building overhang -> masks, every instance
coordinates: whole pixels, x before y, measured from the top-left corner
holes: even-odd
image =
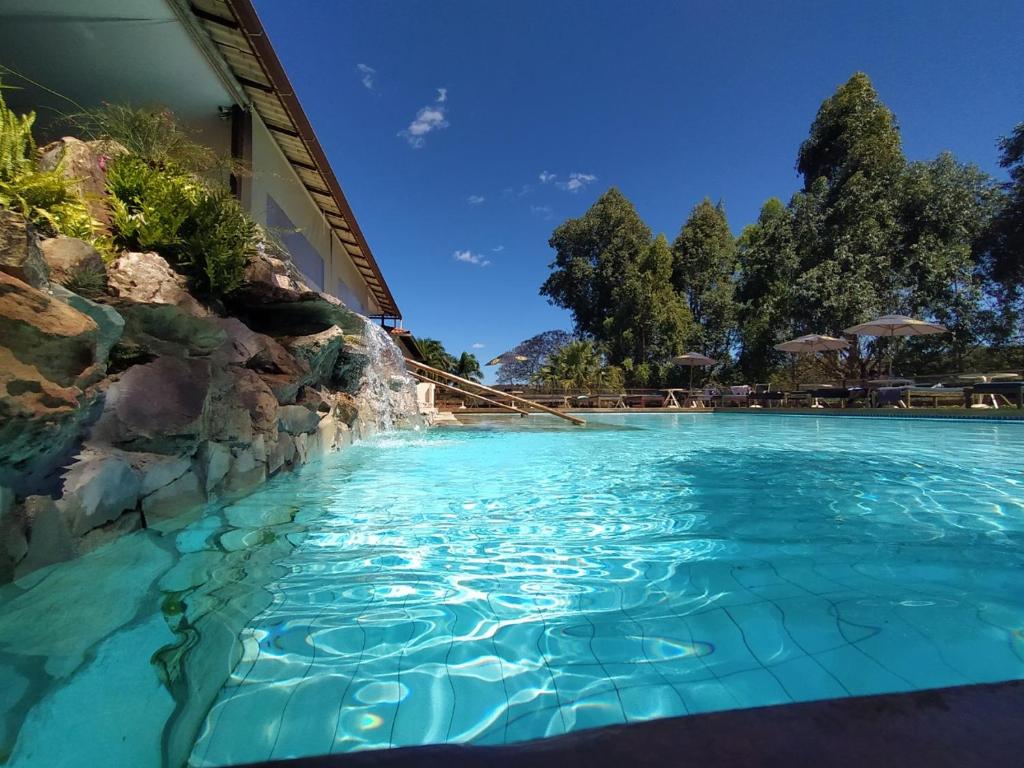
[[[246,95],[250,104],[271,132],[286,158],[362,276],[378,305],[382,316],[400,319],[401,314],[310,123],[255,11],[249,0],[193,0],[188,5],[189,12],[200,22]]]

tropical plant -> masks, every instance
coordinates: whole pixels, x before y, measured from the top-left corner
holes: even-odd
[[[600,385],[602,379],[603,361],[599,352],[590,340],[580,340],[571,342],[549,356],[545,363],[535,377],[535,382],[554,388],[567,389],[585,389]]]
[[[455,364],[454,369],[450,372],[465,379],[477,382],[483,380],[483,374],[478,360],[474,354],[466,352],[462,352]]]
[[[53,234],[63,234],[88,240],[92,240],[94,223],[81,197],[59,167],[52,170],[38,170],[37,165],[37,152],[32,130],[35,114],[17,115],[6,106],[0,83],[0,207],[18,212],[35,225]]]
[[[238,203],[226,190],[208,187],[191,174],[169,168],[160,168],[135,155],[125,155],[112,159],[108,167],[107,186],[110,193],[111,225],[114,244],[119,247],[155,250],[192,278],[197,290],[216,296],[227,294],[240,284],[249,252],[257,237],[257,228]]]
[[[65,288],[82,297],[93,299],[105,293],[108,285],[108,276],[105,268],[88,263],[83,263],[73,268],[70,274],[63,284]]]
[[[229,168],[232,161],[223,158],[210,148],[195,140],[190,132],[181,125],[172,112],[166,109],[136,108],[128,105],[107,103],[98,108],[71,115],[70,121],[80,134],[90,139],[114,143],[154,168],[168,169],[201,175],[213,170]]]
[[[425,363],[432,367],[448,373],[453,373],[457,363],[457,360],[445,350],[443,343],[436,339],[423,337],[416,340],[418,346],[423,356]]]

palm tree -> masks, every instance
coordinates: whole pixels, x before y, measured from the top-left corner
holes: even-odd
[[[549,356],[535,378],[544,384],[565,389],[586,389],[600,384],[603,369],[601,355],[589,340],[571,342]]]
[[[438,340],[430,338],[418,338],[417,343],[423,355],[425,364],[449,373],[455,373],[456,359],[446,351],[442,343]]]
[[[454,370],[449,371],[463,378],[478,382],[482,381],[483,375],[479,362],[475,355],[467,352],[463,352],[455,363]]]

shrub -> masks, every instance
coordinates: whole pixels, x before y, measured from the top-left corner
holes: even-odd
[[[199,174],[227,167],[229,162],[219,157],[216,152],[194,140],[191,134],[181,126],[169,110],[136,108],[125,105],[106,104],[101,107],[71,116],[71,121],[81,135],[94,140],[115,142],[136,157],[156,168]]]
[[[157,251],[192,279],[196,289],[211,295],[220,296],[236,288],[241,281],[248,252],[256,237],[256,228],[235,199],[226,191],[211,189],[185,171],[156,167],[139,157],[128,155],[113,159],[108,167],[107,186],[110,194],[111,222],[113,241],[115,247]]]
[[[60,234],[92,241],[94,229],[94,223],[82,199],[60,169],[45,171],[37,170],[36,144],[31,133],[35,118],[34,113],[19,116],[8,108],[3,97],[0,83],[0,206],[20,213],[35,225],[52,234]]]
[[[234,197],[224,190],[214,191],[204,189],[199,196],[190,218],[184,226],[183,262],[187,264],[203,289],[215,295],[222,295],[230,292],[239,286],[242,280],[248,252],[254,246],[257,235],[256,226],[243,210]]]
[[[108,283],[106,270],[93,264],[84,263],[77,266],[72,270],[67,280],[63,283],[64,287],[76,294],[85,298],[94,299],[106,293]]]

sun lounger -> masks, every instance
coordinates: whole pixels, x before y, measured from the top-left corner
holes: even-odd
[[[729,391],[721,396],[723,405],[733,404],[743,406],[748,405],[752,389],[749,385],[735,385],[729,387]]]
[[[979,383],[963,389],[963,398],[964,406],[969,408],[975,405],[974,396],[990,397],[993,407],[998,408],[1000,399],[1006,403],[1015,404],[1018,409],[1024,408],[1024,381],[1002,381],[996,382]]]

